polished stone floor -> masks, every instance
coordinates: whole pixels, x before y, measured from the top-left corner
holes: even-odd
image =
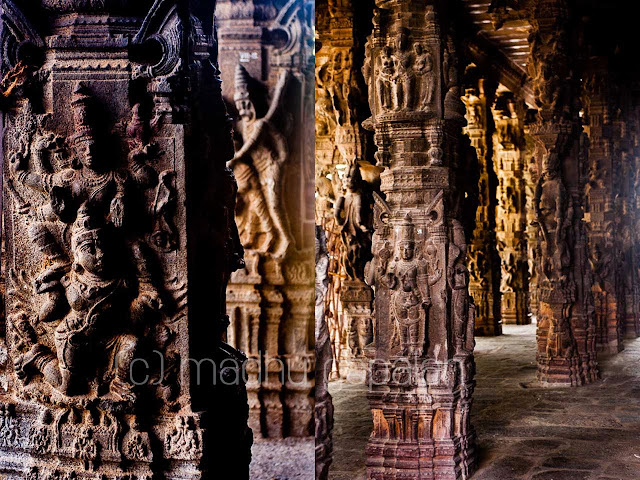
[[[640,339],[625,341],[625,350],[617,355],[600,355],[602,379],[595,384],[579,388],[551,388],[541,386],[536,380],[535,349],[535,325],[525,326],[505,326],[502,337],[478,338],[476,347],[477,383],[472,412],[473,423],[478,435],[479,467],[471,480],[640,480]],[[370,430],[371,419],[366,402],[366,386],[352,378],[330,384],[336,409],[334,439],[336,452],[330,480],[362,480],[366,478],[364,449]]]
[[[276,440],[256,440],[252,448],[252,460],[250,468],[250,480],[313,480],[315,476],[315,442],[313,438],[288,438]]]

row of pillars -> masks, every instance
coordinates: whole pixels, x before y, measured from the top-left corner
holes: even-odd
[[[529,67],[537,109],[536,116],[526,123],[518,98],[499,91],[496,95],[482,82],[464,92],[462,51],[456,29],[455,13],[446,1],[377,0],[363,67],[372,115],[365,124],[374,131],[383,197],[376,198],[371,261],[365,270],[366,280],[375,290],[375,360],[372,364],[369,397],[374,426],[367,448],[368,479],[468,479],[476,465],[475,434],[471,425],[470,408],[474,385],[474,334],[499,334],[500,320],[524,324],[532,305],[537,314],[538,377],[541,382],[579,386],[598,380],[597,346],[619,350],[623,333],[638,336],[638,286],[635,242],[639,203],[635,195],[639,153],[628,125],[637,112],[607,112],[606,81],[596,74],[584,81],[579,72],[569,9],[564,0],[541,0],[526,15],[531,26]]]

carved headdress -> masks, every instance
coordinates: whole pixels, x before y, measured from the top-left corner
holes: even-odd
[[[237,63],[235,73],[235,86],[234,99],[236,102],[240,100],[251,100],[250,95],[249,88],[250,76],[245,67]]]
[[[412,246],[415,244],[414,235],[414,226],[412,222],[412,219],[409,213],[407,213],[399,227],[399,242],[401,246],[408,245]]]
[[[81,141],[94,138],[94,132],[89,117],[90,104],[92,100],[87,88],[83,83],[79,82],[74,90],[71,102],[73,113],[74,126],[75,130],[72,139],[75,144]]]

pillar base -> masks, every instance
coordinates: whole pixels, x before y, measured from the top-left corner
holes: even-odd
[[[476,365],[471,356],[459,356],[445,363],[421,358],[409,366],[406,358],[395,363],[374,363],[371,374],[372,378],[369,396],[373,416],[374,430],[367,446],[367,479],[374,480],[456,480],[469,478],[476,468],[475,433],[469,422],[470,399],[476,383],[472,380]]]
[[[577,357],[565,358],[548,358],[538,358],[538,367],[537,378],[542,383],[551,386],[581,386],[592,383],[598,380],[599,376],[597,369],[592,368],[587,362],[581,362]]]

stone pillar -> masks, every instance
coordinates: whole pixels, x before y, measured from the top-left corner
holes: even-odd
[[[462,132],[465,110],[461,100],[460,66],[453,21],[447,2],[417,2],[410,0],[377,0],[373,21],[374,29],[368,41],[364,72],[370,91],[371,119],[365,123],[375,130],[379,166],[384,167],[381,188],[387,199],[376,198],[374,220],[373,259],[366,267],[367,282],[375,288],[376,331],[375,336],[375,361],[372,365],[369,398],[373,419],[373,430],[367,448],[367,475],[369,479],[448,479],[469,478],[475,466],[475,435],[470,423],[471,396],[474,388],[474,303],[468,292],[469,278],[466,237],[474,227],[477,202],[478,168],[475,152]]]
[[[465,74],[473,78],[465,82],[465,95],[461,98],[466,107],[466,115],[467,125],[464,129],[476,151],[480,172],[478,206],[476,214],[476,225],[469,250],[470,291],[476,305],[475,336],[493,336],[502,334],[500,280],[501,270],[496,238],[496,186],[497,180],[494,169],[492,154],[493,149],[490,128],[493,124],[491,117],[490,108],[495,90],[485,79],[476,79],[472,72],[477,69],[470,67]]]
[[[640,302],[639,293],[640,295],[640,194],[639,192],[640,186],[640,93],[636,90],[632,90],[631,96],[627,112],[628,128],[626,130],[629,136],[629,161],[631,168],[635,174],[634,179],[632,202],[631,207],[633,211],[633,215],[632,219],[634,227],[631,237],[633,239],[631,253],[633,256],[632,266],[635,273],[631,278],[635,281],[635,286],[634,291],[637,296],[634,299],[634,310],[635,316],[630,315],[628,301],[626,307],[626,312],[624,330],[625,338],[635,338],[640,337],[640,308],[635,308]],[[629,269],[630,265],[626,264],[628,253],[625,252],[625,269]],[[629,277],[629,273],[625,271],[625,277]],[[631,321],[632,317],[635,321],[635,324]]]
[[[499,183],[497,189],[498,205],[496,211],[496,233],[501,262],[501,314],[503,323],[525,325],[531,322],[528,310],[528,270],[526,224],[526,195],[524,174],[525,166],[525,142],[523,128],[522,107],[512,93],[504,91],[498,94],[492,109],[495,126],[493,137],[494,162]]]
[[[334,221],[327,224],[329,230],[339,237],[339,268],[334,277],[340,300],[342,319],[336,323],[339,330],[336,340],[337,360],[340,364],[340,372],[348,375],[350,370],[363,371],[366,367],[365,347],[371,345],[373,328],[372,307],[373,291],[364,282],[364,266],[371,257],[371,185],[364,180],[363,168],[372,167],[365,159],[365,133],[360,125],[359,118],[362,114],[360,103],[365,102],[361,86],[361,73],[354,63],[354,57],[360,47],[355,29],[355,9],[351,0],[329,0],[327,5],[326,22],[320,21],[320,48],[316,65],[317,96],[316,111],[317,133],[321,134],[320,146],[324,151],[315,157],[320,160],[321,177],[318,182],[320,188],[329,192],[327,180],[331,179],[335,200]],[[334,155],[329,155],[329,144],[325,142],[324,136],[331,138],[335,147]],[[334,319],[338,320],[338,312],[334,312]],[[333,164],[326,165],[330,157]]]
[[[623,349],[622,339],[625,315],[625,293],[624,276],[620,273],[625,270],[621,240],[625,231],[623,205],[614,198],[621,192],[623,176],[620,167],[619,149],[615,148],[615,130],[610,108],[613,100],[609,91],[609,83],[614,80],[607,75],[608,67],[606,63],[592,58],[585,83],[584,96],[585,117],[587,121],[585,129],[589,137],[589,176],[586,191],[587,198],[585,219],[588,225],[589,258],[594,276],[593,288],[597,349],[617,353]],[[633,301],[633,278],[631,284],[629,300]],[[628,259],[633,263],[633,255]],[[633,266],[629,269],[633,276]]]
[[[619,110],[612,119],[613,141],[612,149],[614,157],[617,161],[615,170],[618,175],[618,196],[616,205],[617,213],[616,232],[620,232],[619,237],[619,246],[622,265],[618,271],[621,277],[622,291],[625,307],[621,328],[621,336],[632,339],[640,336],[640,279],[638,275],[638,268],[640,260],[638,253],[637,229],[638,221],[638,188],[640,188],[640,179],[638,172],[637,146],[636,129],[638,124],[633,118],[635,112],[630,99],[621,94],[619,101]]]
[[[2,75],[11,74],[17,80],[9,98],[2,99],[8,126],[4,133],[4,212],[7,261],[6,328],[0,340],[4,360],[0,368],[0,469],[8,480],[41,478],[164,479],[249,478],[251,431],[247,429],[247,397],[242,378],[244,356],[221,340],[229,322],[225,310],[225,290],[230,274],[244,263],[233,214],[237,186],[226,163],[233,155],[230,122],[221,96],[214,23],[215,2],[116,1],[38,0],[21,12],[13,2],[2,2],[3,21],[12,26],[2,30]]]
[[[538,113],[533,110],[529,110],[526,115],[524,124],[525,142],[525,169],[524,174],[526,198],[526,227],[529,288],[529,311],[533,317],[537,319],[538,313],[538,287],[537,264],[538,260],[537,256],[538,252],[538,230],[534,205],[535,190],[539,177],[535,151],[535,143],[530,134],[531,121],[535,123],[535,117]]]
[[[238,179],[239,199],[236,214],[240,238],[246,251],[246,266],[232,276],[229,289],[228,313],[239,312],[236,316],[243,325],[236,326],[236,331],[259,332],[254,347],[248,350],[255,371],[248,375],[252,426],[257,437],[307,436],[311,434],[313,357],[311,328],[313,313],[313,197],[313,155],[306,139],[312,136],[310,121],[313,117],[313,87],[310,45],[310,7],[303,0],[291,1],[277,9],[272,2],[220,0],[216,17],[220,47],[219,59],[223,73],[223,96],[235,118],[236,154],[229,164]],[[250,345],[241,338],[237,338],[239,345]]]
[[[586,183],[586,149],[576,101],[578,76],[572,66],[570,34],[572,26],[569,22],[572,17],[564,0],[544,0],[536,6],[532,23],[529,66],[539,111],[537,123],[531,126],[530,133],[538,144],[538,164],[541,172],[533,200],[539,227],[538,281],[539,303],[537,336],[538,348],[538,377],[542,382],[581,385],[595,381],[598,377],[595,341],[595,324],[592,291],[592,274],[588,259],[585,227],[583,219],[584,190]]]

